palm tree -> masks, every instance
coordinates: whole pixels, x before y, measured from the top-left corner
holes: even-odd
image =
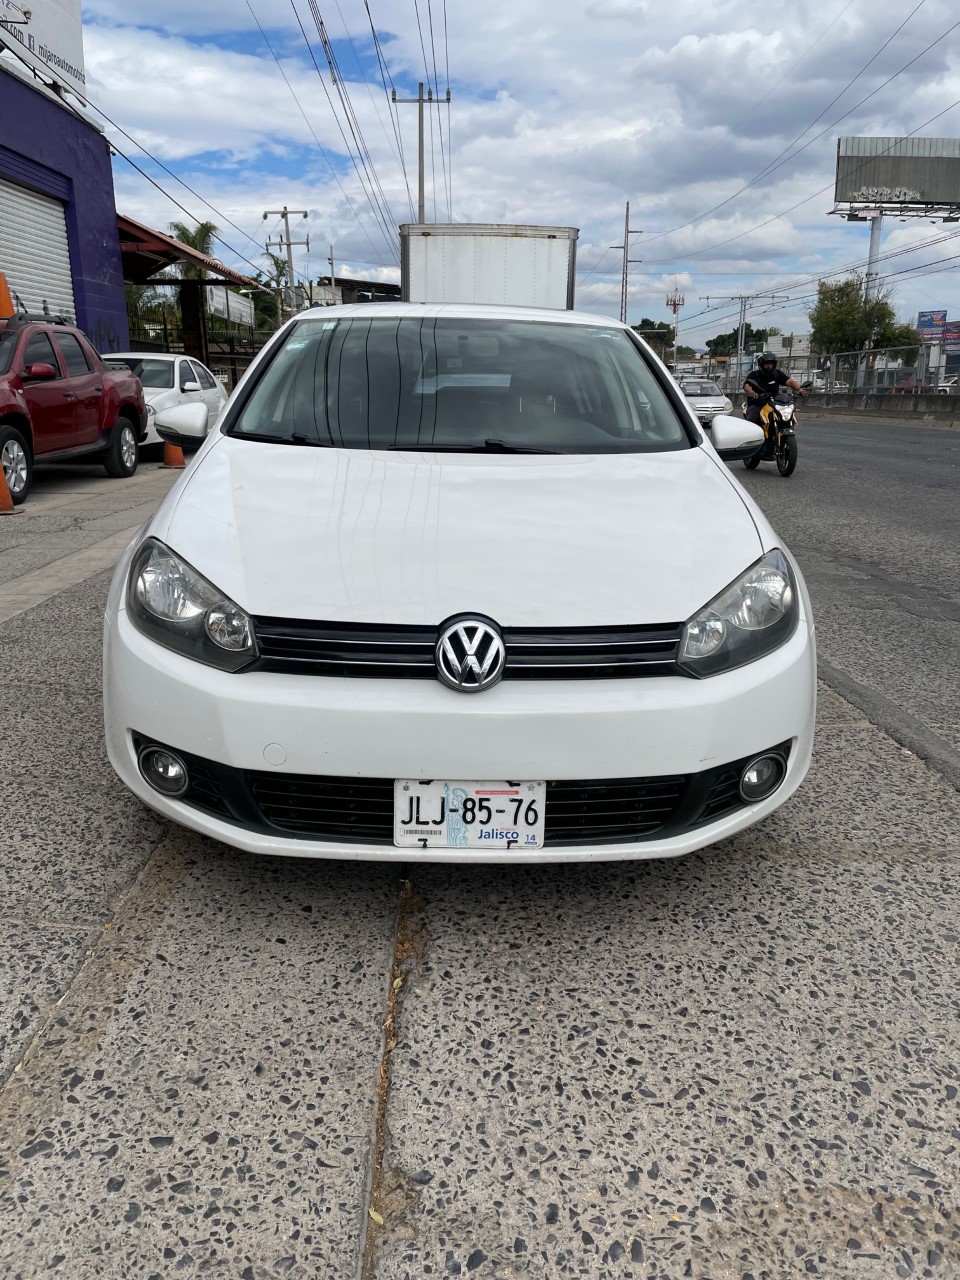
[[[181,222],[175,221],[168,224],[168,231],[173,238],[190,247],[207,257],[214,257],[214,243],[219,229],[217,225],[209,221],[199,222],[194,229]],[[207,274],[203,268],[192,263],[182,263],[177,267],[180,277],[186,279],[205,279]]]

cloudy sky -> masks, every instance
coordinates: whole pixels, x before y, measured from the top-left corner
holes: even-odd
[[[628,318],[668,318],[664,298],[676,282],[687,299],[680,325],[694,344],[731,327],[736,304],[706,303],[701,297],[775,290],[792,301],[751,304],[750,320],[803,332],[813,276],[863,263],[869,228],[829,216],[838,134],[951,136],[960,132],[960,15],[952,0],[798,0],[788,7],[717,0],[484,0],[368,0],[212,0],[84,0],[84,47],[90,100],[130,136],[109,136],[196,218],[211,218],[221,227],[223,260],[248,270],[277,221],[262,222],[264,209],[307,209],[311,254],[297,250],[297,271],[316,278],[332,241],[339,273],[397,280],[395,225],[412,219],[408,187],[416,200],[416,107],[403,105],[391,117],[368,15],[372,15],[389,78],[402,98],[415,95],[418,78],[452,94],[452,106],[434,112],[427,138],[427,220],[532,222],[580,227],[578,307],[617,315],[624,202],[630,200],[633,254]],[[900,318],[943,305],[960,316],[959,236],[885,261]],[[185,214],[119,157],[114,161],[118,209],[159,227]],[[377,187],[367,188],[350,156],[357,151],[319,39],[315,15],[322,17]],[[885,227],[884,254],[957,232],[956,227],[890,220]],[[190,192],[138,150],[138,143],[189,186]],[[406,179],[397,155],[396,123],[406,162]]]

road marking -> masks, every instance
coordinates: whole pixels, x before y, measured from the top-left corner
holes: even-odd
[[[140,526],[136,524],[82,550],[59,559],[41,568],[0,584],[0,623],[17,616],[114,565]]]

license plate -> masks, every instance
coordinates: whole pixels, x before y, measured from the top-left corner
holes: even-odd
[[[542,781],[535,782],[431,780],[425,781],[399,779],[394,783],[394,845],[405,848],[441,848],[521,850],[542,848],[544,835],[546,783]]]

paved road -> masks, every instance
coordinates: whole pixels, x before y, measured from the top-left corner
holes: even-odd
[[[766,824],[683,861],[574,867],[424,868],[252,859],[164,824],[128,796],[108,772],[99,731],[99,637],[111,539],[137,524],[171,479],[148,469],[133,482],[53,481],[30,514],[0,521],[0,585],[8,588],[0,635],[4,680],[2,879],[0,892],[0,1274],[13,1280],[231,1277],[241,1280],[421,1280],[425,1277],[779,1280],[813,1274],[840,1280],[960,1275],[958,956],[960,952],[960,796],[942,777],[829,689],[823,690],[815,765],[802,792]],[[819,446],[811,428],[796,478],[747,478],[811,565],[824,649],[889,695],[884,666],[861,664],[844,639],[844,617],[879,616],[859,602],[848,616],[827,555],[855,556],[858,534],[883,525],[867,500],[846,524],[838,444]],[[915,587],[938,581],[910,558],[937,535],[920,512],[916,532],[891,530],[891,549],[858,560]],[[829,536],[799,510],[833,492],[838,530]],[[915,475],[940,479],[943,454]],[[956,669],[944,672],[944,699],[956,695]]]
[[[814,599],[821,658],[887,701],[941,740],[944,760],[953,756],[954,778],[960,784],[960,536],[960,432],[935,427],[899,426],[807,419],[801,422],[799,437],[801,457],[796,473],[785,481],[769,463],[750,473],[738,466],[734,472],[758,500],[801,563]],[[890,710],[874,699],[867,709],[883,722]]]

